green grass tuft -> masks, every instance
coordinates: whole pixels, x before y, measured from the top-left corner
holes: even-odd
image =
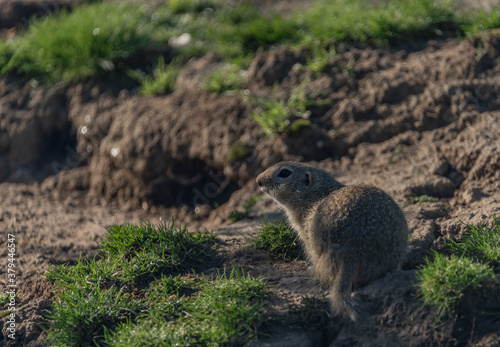
[[[2,306],[6,304],[10,301],[10,294],[8,292],[4,291],[0,291],[0,306]],[[16,293],[17,295],[17,292]]]
[[[107,289],[102,289],[98,287],[88,288],[83,287],[70,290],[65,290],[60,296],[60,301],[56,302],[52,312],[48,317],[53,320],[49,333],[48,339],[58,344],[70,346],[93,346],[96,344],[101,344],[104,340],[104,333],[106,329],[113,329],[119,322],[123,322],[133,316],[137,316],[145,306],[136,300],[128,298],[120,291],[115,288]]]
[[[260,48],[267,48],[275,43],[282,42],[288,39],[292,39],[296,33],[296,29],[293,23],[287,21],[278,15],[272,14],[264,16],[254,5],[247,1],[243,1],[234,6],[226,6],[215,12],[213,19],[207,28],[199,26],[194,35],[204,37],[205,41],[214,43],[214,52],[221,53],[230,56],[238,55],[242,52],[246,54],[255,51]],[[205,30],[204,34],[201,32]]]
[[[247,217],[249,213],[249,209],[257,203],[265,194],[252,193],[246,200],[242,202],[241,206],[243,207],[243,211],[232,211],[230,215],[230,218],[233,223],[239,220],[243,219]]]
[[[106,342],[108,346],[115,347],[144,346],[171,346],[173,345],[166,342],[172,339],[171,338],[172,333],[170,328],[162,322],[157,322],[146,320],[142,320],[137,323],[130,322],[119,326],[115,334],[108,333],[106,336]],[[186,341],[179,346],[188,346],[188,341]]]
[[[292,260],[301,259],[303,256],[303,251],[298,236],[285,221],[270,222],[266,221],[262,225],[259,230],[259,234],[252,241],[257,248],[262,249],[268,252],[272,255],[279,258],[287,260]]]
[[[174,91],[177,78],[181,70],[182,65],[179,59],[175,59],[167,65],[165,65],[164,56],[159,56],[157,65],[155,66],[151,75],[146,75],[138,70],[133,71],[131,70],[128,71],[129,76],[137,80],[141,86],[141,95],[157,95],[169,93]]]
[[[265,196],[265,194],[253,193],[242,203],[242,207],[247,211],[258,202],[261,198]]]
[[[292,115],[284,100],[278,100],[274,94],[274,98],[270,100],[257,100],[256,102],[258,110],[252,117],[262,128],[266,134],[270,136],[276,134],[282,133],[286,130],[290,123],[290,119]]]
[[[231,211],[230,216],[229,214],[229,219],[230,219],[232,223],[234,223],[247,217],[248,214],[247,213],[235,210],[236,211]]]
[[[485,264],[476,262],[466,257],[458,257],[454,255],[450,257],[438,253],[434,253],[434,261],[427,259],[425,264],[420,270],[417,276],[419,284],[420,297],[424,304],[434,307],[437,312],[438,319],[447,313],[454,313],[459,305],[467,294],[470,295],[495,279],[495,274],[492,268]]]
[[[327,49],[316,46],[314,46],[312,50],[312,57],[307,59],[307,67],[312,71],[318,74],[324,73],[333,68],[332,61],[336,54],[335,49],[331,47]]]
[[[250,149],[247,143],[241,141],[237,141],[231,145],[229,149],[228,156],[228,161],[231,162],[239,162],[244,160],[250,153]]]
[[[489,225],[469,225],[469,231],[458,241],[450,241],[449,247],[453,253],[471,258],[477,261],[491,265],[498,269],[500,266],[500,220],[493,216],[493,222]]]
[[[424,195],[420,196],[414,196],[410,197],[410,201],[414,203],[423,202],[435,202],[438,200],[435,198],[427,195]]]
[[[7,64],[10,60],[14,54],[13,48],[6,42],[2,40],[0,40],[0,73],[2,70]]]
[[[60,265],[49,268],[45,275],[46,278],[56,283],[58,287],[75,289],[79,287],[105,285],[112,280],[117,278],[116,274],[120,272],[121,263],[122,259],[112,258],[106,258],[101,260],[93,259],[79,259],[75,265]]]
[[[493,222],[489,225],[468,225],[469,231],[458,241],[450,241],[446,244],[453,255],[449,256],[433,252],[434,261],[427,259],[417,275],[420,297],[424,304],[435,307],[438,319],[447,314],[455,314],[458,309],[476,309],[475,301],[485,299],[487,303],[481,306],[481,310],[498,309],[490,306],[498,305],[498,300],[495,301],[495,296],[499,289],[500,279],[498,275],[500,251],[500,221],[493,215]]]
[[[192,290],[196,286],[196,282],[185,277],[180,275],[174,277],[168,276],[162,276],[159,280],[155,281],[155,285],[150,288],[149,293],[149,300],[155,301],[159,301],[163,300],[167,297],[172,296],[179,296],[187,291]]]
[[[277,15],[261,13],[255,5],[247,1],[233,3],[225,1],[223,6],[216,4],[210,8],[209,12],[204,12],[197,15],[191,13],[187,15],[194,16],[179,21],[175,31],[179,33],[187,32],[191,34],[194,39],[194,44],[181,50],[180,54],[191,55],[199,55],[210,52],[223,57],[233,59],[240,59],[247,56],[260,48],[266,49],[272,45],[290,40],[296,37],[297,31],[294,23],[288,21]]]
[[[144,292],[147,298],[146,301],[149,306],[147,313],[143,318],[146,319],[162,321],[169,321],[177,319],[181,316],[182,311],[185,309],[189,302],[191,295],[199,291],[199,286],[204,283],[204,279],[194,278],[188,278],[184,276],[178,275],[176,276],[163,276],[158,280],[151,283],[149,287]]]
[[[245,78],[242,73],[244,72],[236,65],[231,64],[224,67],[214,71],[206,76],[203,81],[202,86],[203,89],[218,95],[228,91],[238,91],[245,82]]]
[[[130,224],[111,226],[100,247],[102,260],[79,260],[74,266],[64,265],[50,268],[45,277],[53,281],[57,281],[58,285],[69,288],[101,284],[105,285],[117,282],[133,282],[145,278],[150,278],[165,273],[170,273],[178,271],[186,271],[211,261],[215,253],[215,236],[209,232],[199,233],[190,233],[185,226],[178,228],[172,222],[172,226],[162,225],[143,224],[139,226]]]
[[[168,8],[175,14],[192,12],[193,13],[199,13],[205,10],[210,9],[214,9],[222,1],[218,0],[213,0],[211,1],[207,0],[168,0]]]
[[[461,29],[468,35],[473,35],[481,32],[487,30],[500,27],[500,8],[493,8],[487,11],[484,10],[467,11],[460,16],[460,22],[465,23],[461,25]]]
[[[256,106],[257,111],[252,116],[255,121],[262,126],[263,131],[270,136],[287,132],[291,124],[294,119],[307,119],[311,113],[307,109],[313,106],[323,105],[331,101],[327,99],[318,101],[310,99],[305,93],[304,86],[308,81],[306,80],[297,87],[286,101],[277,97],[277,84],[274,88],[272,98],[253,98],[249,97],[248,100]]]
[[[122,270],[125,277],[135,277],[154,274],[162,271],[170,271],[189,270],[194,267],[206,263],[215,253],[214,243],[216,237],[209,232],[199,233],[192,233],[188,232],[186,225],[178,229],[173,222],[170,226],[164,225],[154,226],[150,224],[143,224],[139,226],[128,224],[121,226],[115,225],[109,228],[106,236],[101,245],[101,250],[109,257],[120,259],[126,259],[134,266],[128,266]]]

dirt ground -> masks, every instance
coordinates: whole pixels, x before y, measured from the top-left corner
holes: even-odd
[[[167,96],[144,97],[137,94],[137,86],[120,71],[90,85],[35,88],[26,79],[0,78],[0,231],[0,283],[7,284],[7,233],[16,235],[16,279],[19,286],[18,343],[33,346],[45,336],[37,322],[43,320],[42,313],[53,300],[39,276],[50,266],[93,256],[108,224],[147,221],[155,223],[175,218],[176,223],[188,223],[190,231],[206,229],[221,233],[224,267],[237,266],[256,275],[263,275],[276,290],[275,307],[279,312],[305,295],[324,295],[317,283],[311,280],[309,265],[305,261],[281,262],[249,246],[247,238],[255,233],[262,216],[278,212],[278,206],[266,197],[253,206],[247,219],[230,225],[229,214],[257,189],[253,179],[266,167],[283,159],[314,162],[345,184],[368,183],[384,189],[401,205],[411,230],[409,253],[403,270],[368,285],[354,293],[362,304],[360,321],[355,324],[334,320],[327,331],[282,331],[278,337],[258,337],[249,346],[343,346],[366,345],[394,346],[425,345],[496,346],[500,338],[500,323],[479,314],[473,318],[465,316],[435,324],[433,313],[419,304],[413,284],[416,270],[431,249],[439,249],[444,238],[458,238],[466,229],[462,223],[490,222],[493,214],[500,215],[500,33],[492,31],[482,37],[461,40],[445,36],[431,39],[414,38],[388,47],[339,45],[330,72],[317,75],[300,68],[310,53],[280,47],[257,55],[249,69],[246,89],[255,96],[271,94],[274,81],[280,81],[278,93],[286,97],[305,79],[308,96],[331,101],[311,110],[312,127],[295,136],[266,136],[250,116],[252,108],[238,95],[211,96],[199,87],[203,73],[219,66],[221,62],[210,56],[193,61],[179,78],[177,91]],[[230,148],[238,142],[250,149],[247,156],[240,161],[228,161]],[[434,196],[435,202],[412,203],[410,196]],[[6,341],[7,325],[0,321],[0,345]]]

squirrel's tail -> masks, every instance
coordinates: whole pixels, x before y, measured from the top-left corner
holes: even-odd
[[[351,295],[353,287],[353,281],[356,274],[356,266],[354,262],[348,258],[344,259],[343,263],[338,272],[331,287],[329,297],[332,311],[335,315],[339,315],[351,319],[354,323],[357,319],[357,303]]]

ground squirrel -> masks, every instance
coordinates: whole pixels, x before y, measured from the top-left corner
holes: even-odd
[[[322,284],[329,289],[331,306],[334,313],[356,320],[356,305],[351,295],[353,289],[383,276],[389,272],[399,269],[406,253],[408,234],[407,222],[400,208],[390,196],[376,187],[365,185],[345,186],[334,179],[324,171],[311,165],[292,162],[282,162],[271,167],[257,177],[258,186],[283,206],[291,225],[297,232],[304,246],[306,254],[312,263],[316,274]]]

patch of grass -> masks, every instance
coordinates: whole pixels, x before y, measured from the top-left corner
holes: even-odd
[[[420,196],[414,196],[410,197],[410,201],[414,203],[429,202],[435,202],[438,200],[435,198],[427,195],[424,195]]]
[[[236,210],[230,213],[229,218],[230,219],[232,223],[234,223],[247,217],[248,214],[244,212]]]
[[[485,264],[476,262],[469,258],[452,255],[451,257],[438,253],[434,253],[434,261],[427,259],[425,265],[421,267],[417,277],[419,284],[420,297],[424,304],[434,307],[437,312],[438,319],[447,313],[454,313],[459,305],[466,295],[470,295],[485,286],[488,286],[495,278],[495,274],[492,268]]]
[[[97,258],[89,259],[82,259],[80,258],[75,265],[70,265],[64,264],[49,268],[45,275],[46,278],[57,284],[58,287],[67,288],[74,288],[101,285],[105,285],[111,280],[120,278],[117,274],[121,273],[120,269],[122,259],[114,258],[106,258],[98,261]]]
[[[180,296],[189,291],[194,289],[199,283],[182,275],[178,275],[174,277],[170,276],[162,276],[159,280],[155,281],[153,286],[150,287],[148,291],[149,295],[148,297],[150,301],[161,301],[170,296]]]
[[[245,82],[245,77],[243,76],[243,72],[238,66],[233,64],[229,64],[222,68],[216,70],[206,76],[203,81],[202,86],[203,89],[218,95],[228,91],[238,91]]]
[[[469,11],[464,12],[460,17],[460,22],[465,23],[461,25],[461,29],[468,35],[473,35],[483,31],[500,27],[500,8],[493,8],[487,11],[483,10]]]
[[[265,194],[252,193],[249,198],[246,199],[242,204],[242,205],[245,210],[248,210],[256,204],[261,198],[265,196]]]
[[[129,70],[128,72],[129,76],[137,80],[141,86],[141,95],[157,95],[169,93],[174,91],[177,78],[181,70],[182,66],[180,59],[174,59],[167,65],[165,64],[164,57],[160,55],[157,65],[155,66],[151,75],[147,75],[138,70]]]
[[[128,323],[120,325],[115,333],[110,333],[106,334],[106,342],[108,346],[117,347],[140,346],[171,346],[173,345],[166,342],[172,339],[171,336],[172,333],[170,328],[162,322],[157,322],[146,320],[142,320],[137,323],[128,322]],[[181,346],[187,346],[189,341],[182,341],[185,343],[178,345]]]
[[[190,13],[181,14],[173,31],[176,35],[183,33],[190,33],[194,39],[194,43],[180,50],[180,55],[198,56],[209,52],[228,59],[239,59],[247,56],[260,48],[266,49],[272,45],[293,39],[296,35],[297,31],[294,23],[274,14],[264,14],[253,4],[247,1],[236,2],[220,1],[213,2],[202,12],[193,9],[191,3],[202,3],[198,1],[189,1],[183,4],[184,1],[175,1],[183,8],[181,12],[186,11]],[[167,12],[173,13],[169,9]]]
[[[255,56],[254,52],[251,52],[245,55],[240,55],[233,57],[227,59],[229,63],[239,67],[239,69],[243,70],[247,70],[250,66]]]
[[[10,300],[10,295],[6,292],[2,292],[4,291],[0,292],[0,306],[2,306],[9,302]]]
[[[154,226],[147,223],[138,226],[129,224],[108,228],[106,237],[100,245],[98,258],[90,260],[78,260],[74,266],[66,265],[50,268],[46,275],[49,280],[55,282],[60,299],[53,307],[49,317],[54,321],[49,330],[49,339],[55,343],[65,345],[105,345],[104,339],[114,336],[116,325],[131,324],[141,319],[172,321],[182,318],[181,312],[189,307],[195,311],[197,305],[189,306],[191,297],[197,297],[197,293],[208,281],[204,278],[200,279],[195,276],[180,276],[178,272],[188,270],[195,266],[209,262],[215,251],[214,245],[215,237],[210,233],[189,233],[185,226],[177,229],[174,224]],[[159,280],[154,277],[160,275]]]
[[[267,298],[269,294],[267,287],[261,278],[256,279],[233,270],[230,275],[220,275],[211,281],[207,281],[200,285],[200,291],[184,304],[181,317],[167,322],[155,320],[143,319],[136,323],[130,321],[121,325],[114,334],[107,337],[107,343],[112,346],[173,345],[208,345],[213,346],[233,344],[242,345],[254,335],[256,330],[266,318],[267,310]],[[163,297],[168,297],[168,293],[164,293]]]
[[[456,20],[455,14],[449,1],[415,0],[411,1],[401,0],[384,1],[377,5],[368,0],[351,0],[347,1],[339,0],[317,1],[309,10],[307,10],[296,14],[295,20],[299,26],[306,29],[305,40],[310,39],[309,34],[315,40],[320,42],[341,41],[349,41],[364,42],[370,40],[386,44],[389,40],[400,37],[404,32],[417,32],[425,30],[436,30],[437,23],[452,22]],[[335,20],[325,20],[325,18],[335,18]]]
[[[270,136],[277,134],[285,133],[289,129],[290,125],[294,119],[307,119],[311,113],[307,109],[313,106],[323,105],[331,101],[327,99],[318,101],[310,99],[306,94],[304,88],[307,81],[303,81],[293,92],[287,100],[281,99],[277,97],[277,84],[274,88],[272,97],[267,99],[263,98],[254,99],[249,97],[248,100],[255,105],[257,110],[252,117],[257,123],[261,125],[264,132]]]
[[[256,279],[237,270],[210,278],[193,273],[181,276],[178,272],[190,268],[193,264],[206,263],[213,254],[214,235],[206,233],[188,233],[185,227],[178,229],[172,222],[171,226],[144,224],[139,226],[128,224],[108,228],[106,238],[100,245],[99,259],[78,260],[74,266],[64,265],[49,269],[46,277],[56,283],[58,300],[48,317],[53,320],[48,331],[50,341],[58,345],[81,346],[108,345],[112,346],[181,345],[216,345],[243,344],[251,338],[262,323],[267,319],[269,290],[261,277]],[[160,268],[168,271],[157,272]],[[160,273],[159,279],[153,276]],[[131,281],[140,277],[140,281]]]
[[[483,30],[500,27],[500,9],[460,13],[453,9],[448,0],[391,0],[375,5],[369,0],[319,0],[307,10],[298,12],[289,20],[275,14],[262,12],[249,1],[233,2],[222,0],[172,0],[162,4],[142,4],[123,2],[96,2],[79,6],[71,12],[64,10],[52,15],[33,20],[27,30],[14,40],[0,40],[0,75],[11,74],[21,74],[50,83],[62,82],[66,84],[97,77],[122,65],[126,66],[139,51],[161,51],[171,37],[189,33],[193,37],[192,43],[177,50],[177,54],[185,58],[211,53],[230,61],[245,61],[244,65],[248,64],[247,60],[259,49],[267,49],[274,44],[282,44],[306,47],[325,47],[333,41],[363,42],[370,40],[383,43],[399,38],[410,32],[433,31],[439,35],[439,23],[454,22],[467,34],[473,34]],[[329,61],[333,52],[318,49],[308,64],[313,71],[321,72],[329,69]],[[214,76],[215,84],[209,83],[207,88],[218,93],[229,88],[237,88],[238,80],[223,84],[220,76]],[[146,93],[158,93],[156,86]],[[165,74],[164,70],[159,69],[159,75]],[[162,80],[159,76],[149,81]]]
[[[154,26],[151,25],[150,14],[144,12],[129,3],[98,2],[77,7],[71,12],[64,10],[54,15],[44,17],[31,21],[30,25],[24,34],[15,40],[1,44],[8,47],[7,55],[4,48],[0,50],[0,62],[4,62],[1,66],[0,74],[12,73],[23,74],[53,83],[60,81],[67,83],[98,76],[104,72],[114,70],[119,62],[123,61],[149,45],[154,34]],[[9,52],[14,52],[9,58]]]
[[[316,46],[314,46],[312,52],[313,53],[312,57],[307,59],[307,68],[314,72],[318,74],[324,73],[333,68],[331,61],[335,57],[336,53],[335,48],[329,47],[328,49]]]
[[[0,292],[0,305],[2,306],[9,302],[10,300],[10,295],[6,292]]]
[[[276,15],[262,13],[252,4],[248,2],[233,3],[215,0],[211,1],[194,0],[184,1],[173,0],[165,4],[141,6],[132,3],[100,2],[79,6],[71,12],[64,11],[32,21],[26,32],[12,41],[0,40],[0,75],[11,73],[23,74],[50,83],[63,82],[67,84],[99,76],[108,71],[115,70],[118,64],[127,64],[131,57],[143,50],[153,51],[165,46],[169,38],[186,33],[192,34],[193,43],[178,49],[177,54],[186,57],[199,56],[208,52],[236,61],[244,62],[257,50],[294,37],[296,33],[294,24]],[[148,94],[159,93],[157,83],[164,86],[163,76],[167,73],[159,62],[157,76],[147,81],[156,85],[145,89]],[[217,88],[231,88],[227,84]],[[233,84],[238,84],[239,80],[233,80]]]
[[[294,260],[303,258],[303,251],[298,236],[285,221],[279,221],[271,222],[265,221],[259,229],[259,234],[252,241],[257,248],[262,249],[274,256],[286,260]]]
[[[178,229],[173,222],[170,226],[164,225],[154,226],[150,224],[143,224],[139,226],[128,224],[121,226],[115,225],[109,228],[106,237],[103,241],[100,248],[108,257],[127,260],[127,266],[123,268],[122,277],[127,278],[135,278],[145,275],[152,275],[164,271],[172,271],[187,270],[205,263],[211,259],[215,253],[215,236],[209,232],[199,233],[192,233],[188,232],[186,225]]]
[[[216,8],[215,7],[222,2],[215,0],[210,1],[206,0],[168,0],[168,8],[175,14],[192,12],[197,13],[203,12],[204,10]]]
[[[233,223],[239,220],[243,219],[247,217],[249,213],[249,209],[257,203],[264,195],[265,194],[262,194],[252,193],[250,197],[249,197],[244,201],[242,203],[243,211],[235,211],[231,212],[230,217],[230,218]]]
[[[276,43],[291,39],[296,35],[296,29],[294,23],[290,22],[275,14],[264,15],[250,2],[243,1],[235,5],[228,5],[216,10],[208,25],[205,25],[200,21],[192,31],[193,36],[198,37],[211,45],[214,52],[230,57],[253,52],[260,48],[264,49]]]
[[[480,262],[482,262],[493,266],[498,269],[500,265],[500,220],[493,216],[493,222],[489,225],[468,225],[469,231],[458,241],[450,241],[449,246],[451,251],[459,255],[468,257]]]
[[[177,319],[181,316],[181,312],[186,308],[192,294],[198,292],[200,285],[204,283],[205,279],[192,276],[189,278],[185,276],[178,275],[176,276],[163,276],[158,280],[150,283],[149,288],[145,289],[144,292],[147,298],[146,301],[149,306],[147,313],[143,318],[146,319],[162,321],[169,321]]]
[[[101,344],[104,340],[104,333],[106,329],[111,329],[119,323],[138,315],[145,305],[134,299],[129,298],[116,288],[104,289],[97,287],[90,288],[84,287],[80,287],[64,291],[60,295],[60,301],[56,302],[52,312],[48,317],[53,320],[49,333],[48,339],[59,344],[71,346],[93,346],[96,344]]]
[[[287,106],[285,101],[277,99],[274,93],[274,98],[270,100],[266,100],[260,99],[256,101],[258,111],[251,116],[263,129],[266,134],[270,136],[276,134],[283,133],[289,125],[292,114]]]
[[[164,273],[171,273],[177,271],[187,271],[202,264],[209,262],[215,254],[215,236],[209,232],[199,233],[190,233],[185,226],[177,228],[174,223],[170,225],[161,225],[143,224],[139,226],[130,224],[111,226],[108,230],[106,237],[100,246],[102,259],[80,260],[74,266],[64,265],[49,269],[46,277],[64,287],[71,288],[101,284],[106,285],[118,282],[133,282],[145,277],[152,277]]]
[[[492,294],[494,297],[500,288],[499,266],[500,246],[500,221],[493,215],[493,222],[488,225],[468,225],[469,231],[458,241],[448,241],[448,249],[453,253],[449,256],[433,252],[434,261],[427,259],[425,265],[421,267],[418,276],[420,297],[425,304],[436,308],[438,315],[438,319],[447,313],[454,314],[463,302],[471,307],[471,299],[486,298],[487,302],[487,310],[495,299],[488,301]],[[472,303],[475,308],[476,303]]]
[[[0,73],[2,70],[10,60],[14,54],[14,53],[11,46],[6,43],[8,42],[1,40],[0,41]]]
[[[228,154],[228,160],[231,162],[239,162],[244,160],[250,153],[250,148],[247,143],[241,141],[237,141],[230,146]]]

